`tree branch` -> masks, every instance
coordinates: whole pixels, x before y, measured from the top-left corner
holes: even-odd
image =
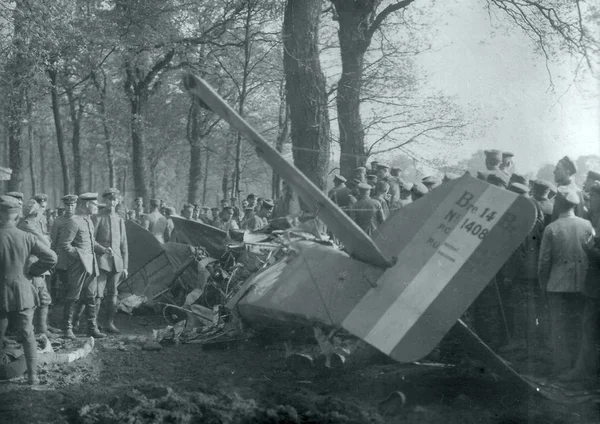
[[[380,12],[373,21],[369,27],[367,31],[367,39],[370,39],[378,28],[380,27],[382,23],[388,16],[394,12],[405,8],[409,5],[415,1],[413,0],[404,0],[390,5],[389,5]]]

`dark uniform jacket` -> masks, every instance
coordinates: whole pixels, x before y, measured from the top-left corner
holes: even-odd
[[[344,209],[350,206],[356,199],[352,196],[352,190],[345,185],[341,185],[340,187],[336,187],[329,191],[329,198],[340,207]]]
[[[56,219],[51,229],[50,237],[51,241],[51,248],[58,256],[58,261],[55,268],[58,270],[65,270],[67,267],[67,256],[66,252],[60,250],[58,246],[58,241],[60,233],[65,224],[70,218],[69,216],[61,216]]]
[[[95,239],[98,244],[104,248],[111,248],[113,253],[111,256],[103,251],[98,253],[98,265],[99,269],[109,272],[121,272],[128,267],[128,248],[126,230],[124,221],[119,214],[106,210],[96,216],[94,220],[95,235]]]
[[[55,253],[33,235],[17,229],[13,223],[0,224],[0,312],[17,311],[32,308],[38,303],[37,292],[32,283],[27,277],[25,273],[38,276],[49,270],[56,264],[57,258]],[[27,268],[26,264],[30,255],[34,255],[39,259]]]
[[[380,202],[369,197],[362,197],[349,207],[349,214],[359,227],[368,234],[371,235],[376,228],[378,224],[382,223],[384,219],[382,208]]]
[[[81,215],[74,215],[66,220],[60,234],[58,242],[58,249],[64,251],[67,255],[67,268],[75,262],[80,262],[88,274],[98,275],[98,266],[95,254],[96,245],[94,235],[94,225],[90,217]],[[98,251],[104,251],[101,247]]]

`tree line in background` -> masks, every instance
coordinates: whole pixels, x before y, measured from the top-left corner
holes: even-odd
[[[201,104],[182,91],[181,72],[192,72],[207,80],[242,115],[321,188],[325,188],[335,161],[345,176],[373,155],[396,155],[399,162],[407,161],[399,154],[409,143],[459,143],[477,125],[474,111],[461,111],[442,93],[423,95],[426,81],[413,59],[429,47],[423,9],[436,6],[428,0],[379,1],[373,0],[289,0],[285,2],[270,0],[18,0],[0,4],[0,90],[5,100],[1,114],[2,164],[14,170],[6,189],[48,193],[54,202],[65,193],[117,187],[131,200],[134,196],[165,198],[170,203],[216,203],[218,199],[251,192],[276,197],[280,191],[280,178],[258,160],[247,143]],[[548,2],[487,0],[482,5],[526,32],[548,61],[556,52],[567,51],[589,68],[594,70],[597,47],[589,24],[598,13],[595,3],[552,1]],[[332,159],[332,143],[339,144],[340,157]]]

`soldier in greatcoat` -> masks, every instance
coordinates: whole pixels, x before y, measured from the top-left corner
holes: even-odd
[[[97,276],[99,275],[98,263],[95,254],[95,249],[99,246],[95,241],[95,230],[91,216],[96,214],[98,208],[97,193],[84,193],[79,196],[77,214],[68,218],[60,232],[58,243],[58,249],[65,252],[67,256],[67,290],[65,302],[63,319],[64,323],[64,334],[66,338],[74,339],[73,326],[73,319],[76,312],[76,304],[81,300],[81,304],[85,306],[88,335],[97,338],[102,338],[107,336],[98,330],[96,323]]]
[[[10,320],[15,322],[23,346],[27,369],[28,384],[36,384],[40,382],[37,376],[37,347],[32,324],[34,309],[38,302],[36,290],[31,281],[31,277],[41,275],[52,268],[56,263],[56,255],[43,243],[32,234],[26,233],[16,228],[16,222],[21,212],[21,207],[16,199],[6,196],[0,196],[0,349],[2,349],[7,328]],[[27,262],[30,255],[34,255],[38,259],[27,268]]]
[[[120,333],[113,323],[117,312],[117,287],[121,279],[126,279],[128,275],[128,247],[126,230],[124,220],[115,212],[120,192],[115,188],[109,188],[102,194],[107,206],[106,210],[95,216],[95,238],[97,245],[97,256],[99,272],[97,280],[96,315],[98,315],[105,293],[107,298],[107,322],[106,331],[112,333]]]
[[[37,291],[39,304],[35,311],[34,320],[36,324],[38,332],[50,337],[48,330],[48,317],[49,307],[52,303],[52,299],[46,283],[46,275],[50,275],[48,271],[41,276],[36,276],[32,278],[32,282]],[[43,213],[43,208],[36,201],[32,199],[25,206],[23,210],[23,217],[17,226],[18,229],[32,234],[42,243],[50,249],[50,237],[42,233],[42,227],[39,221],[40,217]],[[38,258],[31,254],[30,262],[35,262]]]
[[[350,216],[363,231],[370,235],[374,232],[378,225],[384,221],[383,211],[380,202],[370,197],[371,186],[365,183],[360,183],[357,187],[359,193],[359,197],[355,203],[350,206],[349,211]]]

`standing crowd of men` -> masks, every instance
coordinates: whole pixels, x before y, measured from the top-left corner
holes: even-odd
[[[600,244],[595,234],[600,230],[600,172],[589,171],[583,187],[579,188],[573,180],[578,168],[567,155],[558,161],[554,171],[554,182],[528,179],[513,172],[513,153],[496,150],[486,150],[485,170],[477,172],[477,178],[530,199],[534,206],[537,214],[534,226],[523,242],[470,308],[466,318],[484,340],[493,346],[506,352],[526,346],[531,355],[550,353],[552,359],[553,375],[564,381],[597,382],[598,360],[598,331],[600,323]],[[370,235],[392,214],[457,176],[446,175],[442,178],[429,176],[411,184],[400,177],[401,169],[376,162],[371,162],[371,170],[361,167],[355,170],[351,182],[339,174],[334,177],[334,188],[329,191],[329,197],[352,217],[359,227]]]
[[[107,337],[102,331],[120,333],[114,323],[117,307],[117,288],[120,281],[128,276],[128,247],[125,220],[130,220],[145,228],[161,243],[171,241],[174,227],[172,216],[207,224],[226,231],[233,229],[256,231],[267,226],[274,207],[273,201],[250,195],[237,207],[238,199],[222,200],[220,209],[185,204],[179,213],[159,199],[151,199],[149,210],[145,210],[142,197],[135,199],[133,209],[128,211],[120,201],[120,192],[113,187],[102,193],[103,204],[99,204],[98,193],[68,194],[61,198],[63,206],[56,211],[47,210],[47,195],[37,194],[25,203],[23,193],[11,192],[0,197],[0,340],[3,344],[10,317],[23,342],[30,384],[36,384],[36,346],[33,323],[38,333],[49,334],[48,311],[52,298],[47,284],[59,282],[62,290],[53,290],[65,301],[61,327],[65,338],[75,339],[74,331],[84,315],[87,334],[96,338]],[[578,169],[568,156],[557,162],[554,174],[556,184],[542,180],[529,181],[521,175],[512,172],[512,153],[489,150],[486,154],[486,170],[478,173],[478,178],[527,198],[533,202],[537,215],[535,226],[498,274],[469,309],[468,318],[481,337],[490,344],[507,350],[523,346],[551,352],[555,375],[562,379],[569,380],[594,378],[597,370],[597,346],[600,315],[600,250],[595,237],[600,225],[600,173],[589,172],[582,190],[572,180]],[[350,182],[340,174],[334,177],[334,188],[327,194],[368,234],[372,234],[390,216],[456,176],[430,176],[413,183],[402,180],[399,168],[372,161],[371,168],[357,167]],[[103,301],[107,313],[104,327],[98,326],[98,314]]]

